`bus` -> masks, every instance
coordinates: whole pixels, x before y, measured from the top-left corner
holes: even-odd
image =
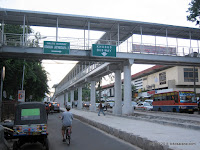
[[[153,99],[153,110],[157,111],[161,111],[178,112],[183,112],[194,113],[195,110],[197,110],[197,102],[195,98],[195,93],[191,91],[171,91],[173,92],[168,92],[164,93],[154,94]]]

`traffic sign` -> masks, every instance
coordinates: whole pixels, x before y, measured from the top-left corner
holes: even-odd
[[[18,90],[18,101],[21,102],[25,102],[25,90]]]
[[[92,55],[95,56],[111,57],[116,57],[116,46],[112,45],[107,45],[97,44],[93,44],[92,47]]]
[[[55,54],[69,54],[70,48],[70,43],[68,42],[62,42],[48,41],[44,41],[44,45],[43,47],[44,53]]]

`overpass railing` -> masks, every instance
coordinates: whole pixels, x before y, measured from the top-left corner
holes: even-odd
[[[191,55],[195,54],[199,56],[199,43],[198,40],[196,46],[191,46],[191,42],[187,41],[189,46],[182,46],[177,43],[173,45],[165,44],[151,43],[131,42],[127,40],[122,42],[123,41],[105,40],[90,39],[84,38],[63,37],[58,37],[58,41],[63,42],[70,42],[70,47],[71,49],[84,50],[91,50],[92,44],[101,44],[116,45],[117,49],[117,52],[132,53],[150,54],[159,55],[181,56],[183,56]],[[23,34],[4,33],[2,37],[2,33],[0,33],[1,35],[1,40],[0,38],[1,45],[15,46],[36,47],[43,47],[43,42],[46,41],[56,41],[56,37],[54,36],[42,36],[39,34],[35,34],[37,35],[30,34],[23,36]]]
[[[73,85],[72,84],[76,83],[77,81],[84,77],[91,72],[96,69],[100,66],[105,65],[103,66],[107,66],[110,63],[99,63],[101,62],[95,63],[90,62],[87,64],[79,64],[81,63],[76,64],[73,68],[63,79],[59,84],[56,89],[56,92],[54,93],[59,93],[65,90],[69,87]]]

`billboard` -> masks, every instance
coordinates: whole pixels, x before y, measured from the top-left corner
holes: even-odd
[[[139,52],[143,53],[158,54],[165,54],[176,55],[176,48],[174,47],[166,47],[158,46],[142,45],[132,44],[132,52]]]

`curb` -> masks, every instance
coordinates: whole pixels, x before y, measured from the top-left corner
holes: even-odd
[[[104,131],[109,134],[119,138],[125,141],[142,149],[147,150],[174,150],[168,147],[170,146],[161,144],[156,141],[152,141],[146,138],[141,137],[137,135],[131,134],[133,133],[128,133],[124,131],[110,127],[104,124],[96,122],[78,115],[74,114],[73,114],[75,118],[83,122],[93,126],[99,129]]]

